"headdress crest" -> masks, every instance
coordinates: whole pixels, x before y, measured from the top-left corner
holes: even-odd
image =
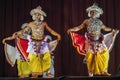
[[[44,16],[46,16],[46,13],[42,10],[41,6],[36,7],[38,8],[33,9],[30,11],[30,15],[33,16],[35,12],[36,13],[39,13]]]
[[[99,14],[103,14],[103,10],[99,7],[98,8],[98,4],[96,3],[94,3],[94,4],[86,9],[87,12],[89,12],[93,10],[99,11],[98,12]]]

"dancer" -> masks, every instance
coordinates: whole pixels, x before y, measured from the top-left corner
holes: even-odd
[[[99,18],[103,13],[103,10],[99,7],[98,6],[98,5],[94,3],[94,4],[86,9],[87,13],[88,11],[88,16],[90,17],[89,19],[85,19],[82,24],[76,27],[69,29],[68,29],[67,33],[69,34],[70,32],[73,43],[73,46],[77,49],[78,53],[85,56],[86,64],[87,64],[88,72],[89,76],[98,75],[103,75],[108,76],[112,75],[107,72],[108,69],[109,53],[113,45],[113,43],[117,34],[119,31],[120,30],[115,30],[105,26],[101,20],[97,18]],[[87,32],[86,31],[84,36],[83,36],[73,32],[79,31],[84,28],[86,28]],[[101,31],[102,30],[109,32],[111,33],[109,33],[104,35]]]
[[[54,64],[54,56],[55,58],[53,51],[56,49],[58,42],[57,40],[52,40],[52,37],[48,35],[46,35],[45,38],[44,42],[42,43],[45,44],[44,48],[48,47],[50,52],[51,58],[51,65],[49,70],[54,78],[55,75]],[[44,72],[43,74],[43,78],[48,78],[50,77],[45,74],[48,72]]]
[[[31,35],[28,40],[29,40],[28,44],[28,48],[27,51],[29,54],[28,58],[29,58],[32,70],[32,73],[31,73],[33,77],[38,77],[39,75],[43,75],[43,72],[47,72],[47,74],[46,75],[50,77],[54,77],[51,74],[50,70],[51,62],[51,57],[50,52],[48,46],[44,51],[44,48],[41,48],[44,46],[43,43],[45,36],[44,31],[45,29],[53,35],[57,37],[58,41],[62,38],[61,37],[60,34],[59,34],[50,28],[47,23],[43,21],[45,16],[46,16],[46,14],[43,10],[42,12],[42,9],[39,5],[38,7],[32,10],[31,10],[30,14],[32,17],[33,21],[29,23],[27,28],[25,28],[26,31],[29,30],[27,31],[31,30]]]
[[[30,73],[31,75],[31,70],[29,62],[25,60],[25,59],[19,50],[21,49],[17,47],[17,43],[20,42],[16,40],[18,40],[18,38],[23,40],[24,44],[23,45],[26,43],[27,45],[28,39],[27,41],[27,37],[30,33],[30,32],[29,30],[27,34],[24,29],[26,29],[24,28],[28,26],[28,23],[24,23],[21,27],[22,30],[18,31],[14,33],[13,34],[12,36],[4,38],[2,41],[2,43],[6,46],[4,47],[5,51],[5,55],[9,64],[13,67],[15,64],[15,63],[17,59],[17,64],[18,76],[21,78],[29,77]],[[12,40],[15,39],[15,47],[11,46],[10,44],[6,43],[6,41],[11,40]]]

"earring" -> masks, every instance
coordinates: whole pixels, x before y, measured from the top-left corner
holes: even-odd
[[[41,14],[40,20],[43,21],[44,19],[44,18]]]

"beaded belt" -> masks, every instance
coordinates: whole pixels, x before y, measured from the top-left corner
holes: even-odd
[[[44,39],[43,35],[42,37],[35,38],[34,36],[30,37],[32,38],[32,40],[40,41]]]

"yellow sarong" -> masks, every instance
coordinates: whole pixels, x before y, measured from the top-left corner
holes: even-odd
[[[19,76],[24,75],[28,75],[32,73],[39,73],[41,75],[43,72],[48,70],[49,68],[50,70],[51,61],[50,52],[46,52],[45,54],[37,54],[39,55],[31,54],[30,52],[29,57],[30,62],[25,62],[27,61],[22,62],[21,60],[17,60],[17,62],[18,68],[17,66],[18,70],[18,74]]]
[[[101,52],[96,54],[92,54],[91,52],[87,52],[86,55],[86,59],[87,63],[88,71],[94,73],[92,74],[97,74],[98,75],[102,73],[103,71],[104,73],[106,69],[107,71],[108,66],[109,56],[109,52],[107,48],[105,49]]]
[[[31,68],[29,64],[29,62],[18,60],[17,61],[17,66],[18,72],[18,76],[24,76],[28,77],[31,72]]]
[[[37,73],[36,72],[41,74],[45,71],[46,71],[50,68],[51,62],[50,52],[46,52],[45,54],[38,54],[37,56],[33,54],[31,54],[29,55],[31,67],[32,72],[35,73],[33,72]]]

